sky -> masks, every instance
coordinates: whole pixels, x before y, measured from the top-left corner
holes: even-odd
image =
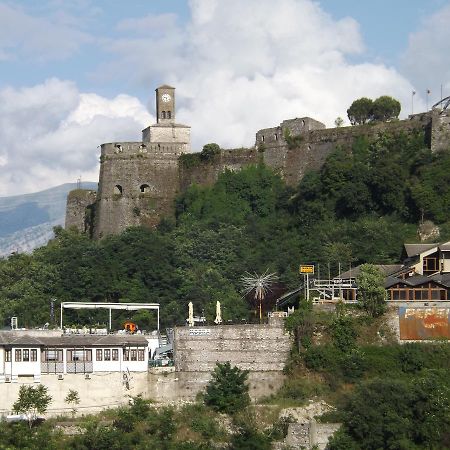
[[[347,120],[346,111],[354,99],[366,96],[374,99],[381,95],[392,95],[402,103],[401,118],[425,110],[442,97],[450,95],[450,0],[155,0],[0,0],[0,197],[35,192],[67,182],[98,180],[100,143],[141,140],[141,129],[155,122],[154,89],[163,83],[176,86],[177,121],[192,126],[192,150],[199,151],[205,143],[215,142],[224,148],[253,146],[257,129],[275,126],[285,119],[310,116],[331,127],[338,115]],[[412,105],[412,90],[417,92]]]

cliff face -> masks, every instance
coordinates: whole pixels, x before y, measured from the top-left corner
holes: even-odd
[[[310,118],[286,120],[276,127],[259,130],[256,134],[255,147],[248,149],[224,150],[204,161],[199,154],[184,154],[183,145],[174,143],[152,143],[142,142],[106,144],[102,145],[99,190],[95,204],[95,219],[90,233],[96,238],[119,233],[130,226],[142,225],[155,227],[163,217],[172,215],[176,196],[193,184],[212,185],[224,170],[238,170],[248,165],[263,162],[282,176],[288,185],[296,186],[307,171],[320,169],[329,154],[338,146],[351,146],[355,140],[363,136],[370,140],[384,132],[397,133],[402,132],[425,131],[425,144],[435,152],[450,147],[450,113],[433,111],[413,116],[406,120],[358,126],[327,129],[319,122]],[[71,203],[71,222],[84,232],[82,224],[86,215],[85,202]]]

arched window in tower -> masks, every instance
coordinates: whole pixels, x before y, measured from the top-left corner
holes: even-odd
[[[147,184],[142,184],[140,187],[140,192],[143,193],[149,193],[150,191],[150,186]]]
[[[161,116],[162,119],[165,119],[166,117],[166,112],[164,111],[162,111]]]
[[[117,195],[122,195],[123,193],[123,189],[121,185],[115,185],[114,190],[114,194]]]
[[[171,111],[167,111],[167,118],[170,119],[171,119]]]

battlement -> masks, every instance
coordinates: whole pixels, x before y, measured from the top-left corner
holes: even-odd
[[[265,145],[263,146],[272,145],[286,145],[286,136],[301,136],[313,130],[322,130],[326,128],[325,124],[309,117],[305,117],[301,118],[297,118],[284,120],[279,126],[259,130],[256,134],[256,146]]]
[[[101,160],[110,159],[120,159],[134,157],[173,157],[171,156],[177,157],[187,151],[186,144],[180,143],[170,143],[160,142],[156,143],[144,142],[116,142],[112,143],[101,144]]]

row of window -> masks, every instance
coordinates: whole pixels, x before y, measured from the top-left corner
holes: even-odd
[[[16,349],[14,353],[16,362],[36,362],[37,360],[37,350],[35,349],[30,349],[32,350],[26,349]],[[5,362],[11,362],[11,357],[12,353],[11,350],[6,350],[5,353]]]
[[[118,361],[119,357],[118,349],[107,349],[101,350],[103,349],[97,349],[96,352],[96,360],[99,361],[103,361],[101,360],[108,361]]]
[[[171,117],[171,111],[162,111],[161,114],[161,118],[164,119],[171,119],[172,115]]]
[[[447,300],[447,294],[446,290],[442,289],[390,289],[390,299],[393,300],[421,301],[422,300]]]
[[[67,351],[67,362],[77,362],[81,361],[90,362],[92,361],[92,350],[88,349],[71,349]],[[14,362],[37,362],[37,349],[16,349],[14,352]],[[119,361],[119,349],[96,349],[96,361]],[[63,349],[48,349],[41,352],[41,362],[63,362]],[[145,361],[145,349],[123,349],[123,361]],[[5,362],[11,362],[12,352],[11,350],[5,350]]]
[[[141,193],[146,193],[150,192],[150,187],[148,184],[144,184],[139,187],[140,194]],[[115,185],[114,190],[114,194],[117,195],[122,195],[123,193],[123,187],[120,185]]]

